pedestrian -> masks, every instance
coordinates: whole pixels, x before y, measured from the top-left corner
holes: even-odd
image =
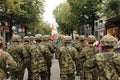
[[[30,47],[34,45],[30,44],[30,37],[28,36],[24,36],[23,40],[24,42],[23,41],[24,45],[23,44],[25,51],[26,49],[26,53],[23,55],[24,63],[24,71],[27,67],[28,71],[28,80],[32,80],[32,76],[31,67],[31,59],[32,61],[31,54],[32,54],[30,48],[32,48]]]
[[[79,34],[77,34],[76,33],[74,42],[73,46],[73,48],[74,46],[77,51],[79,57],[80,54],[78,53],[80,53],[82,49],[82,45],[81,45],[80,41],[79,37],[80,38]],[[80,74],[80,63],[78,59],[76,62],[75,60],[76,71],[76,75],[79,76]]]
[[[80,35],[79,38],[79,43],[80,45],[79,49],[80,49],[78,54],[80,54],[77,56],[81,56],[82,55],[81,52],[87,45],[86,44],[86,37],[84,35]],[[83,63],[81,62],[81,58],[78,58],[79,66],[79,70],[80,80],[84,80],[84,74],[83,67]],[[77,76],[78,76],[78,75],[77,74]]]
[[[80,54],[79,60],[80,59],[81,66],[83,66],[84,62],[90,58],[92,58],[92,56],[94,56],[97,52],[98,54],[99,50],[97,48],[93,47],[93,44],[96,40],[95,36],[91,35],[89,35],[87,39],[88,44],[83,48]],[[81,71],[82,74],[84,74],[80,76],[81,78],[81,80],[97,80],[98,76],[97,70],[94,70],[90,72],[85,71],[87,70],[84,71],[84,67],[80,67],[82,68]]]
[[[10,74],[9,71],[11,70],[15,70],[17,66],[16,62],[14,60],[10,54],[8,52],[4,51],[3,50],[3,39],[0,35],[0,80],[7,80],[7,77],[8,79]]]
[[[97,68],[99,71],[99,80],[119,80],[120,64],[120,54],[116,53],[113,51],[113,47],[115,46],[116,42],[114,37],[110,35],[105,35],[100,41],[103,48],[103,52],[101,53],[95,54],[97,55],[92,56],[92,58],[89,58],[86,62],[85,60],[84,67],[86,71],[92,71]]]
[[[47,57],[46,58],[46,62],[48,73],[48,80],[50,80],[51,74],[51,70],[52,60],[54,52],[54,47],[53,43],[50,39],[50,36],[48,35],[44,35],[43,38],[43,40],[42,44],[49,49],[50,53],[51,56]]]
[[[55,55],[55,58],[58,59],[60,68],[60,74],[61,80],[75,80],[75,70],[74,61],[78,59],[77,52],[75,48],[70,46],[69,42],[70,42],[72,38],[69,36],[64,36],[63,40],[64,46],[61,46],[58,51]]]
[[[37,46],[37,48],[38,48],[39,52],[36,55],[38,55],[37,59],[39,59],[39,56],[40,56],[40,59],[43,59],[39,61],[42,61],[43,63],[41,63],[42,65],[39,64],[39,65],[35,65],[38,66],[39,68],[35,70],[38,71],[41,78],[41,80],[48,80],[48,70],[47,70],[47,61],[49,57],[52,57],[52,56],[49,50],[48,47],[45,46],[45,45],[42,44],[43,36],[41,34],[37,34],[35,35],[36,46]],[[34,49],[33,49],[34,50]],[[34,56],[33,57],[34,57]],[[36,62],[37,63],[37,62]],[[42,66],[43,65],[43,66]],[[33,75],[34,75],[34,74]]]
[[[16,62],[17,64],[17,66],[16,71],[11,71],[11,80],[17,80],[15,79],[22,80],[23,79],[24,73],[24,60],[23,55],[26,54],[26,51],[21,43],[22,40],[20,36],[16,34],[14,35],[13,35],[11,39],[12,43],[8,48],[7,50]]]

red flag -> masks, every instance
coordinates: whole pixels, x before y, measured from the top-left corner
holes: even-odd
[[[55,37],[54,30],[54,26],[52,22],[52,34],[51,37],[53,41]]]

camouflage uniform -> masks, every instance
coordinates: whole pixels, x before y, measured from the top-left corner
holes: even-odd
[[[51,73],[51,69],[50,71],[52,63],[52,59],[54,52],[54,46],[52,42],[50,40],[50,36],[49,35],[45,35],[43,36],[43,40],[42,44],[46,46],[46,48],[47,46],[50,52],[50,56],[51,54],[50,58],[49,55],[46,59],[47,68],[48,72],[48,80],[50,80]]]
[[[82,50],[79,56],[81,57],[79,58],[80,60],[82,70],[81,68],[82,77],[81,75],[80,77],[82,78],[79,80],[97,80],[98,76],[97,74],[97,70],[96,70],[89,72],[83,70],[84,66],[83,68],[83,63],[88,59],[95,55],[95,54],[99,52],[99,50],[98,49],[93,47],[92,45],[96,39],[94,36],[90,35],[90,37],[89,35],[87,39],[88,43],[88,46],[85,46]]]
[[[31,54],[32,54],[30,50],[30,47],[33,45],[30,45],[30,37],[28,36],[26,36],[23,38],[24,42],[24,48],[26,51],[27,52],[23,55],[24,61],[24,70],[27,66],[28,72],[28,80],[32,80],[31,76],[32,77],[31,73],[32,75],[31,68],[31,62],[32,58],[31,60]]]
[[[69,43],[71,39],[69,36],[65,36],[64,40],[65,46],[63,46],[59,48],[59,52],[55,54],[56,59],[58,59],[60,67],[60,74],[61,80],[75,80],[75,74],[74,76],[75,71],[74,60],[77,60],[77,52],[75,48],[71,47],[70,47]]]
[[[40,50],[39,51],[39,47],[36,45],[32,45],[30,49],[31,53],[31,68],[32,76],[32,80],[39,80],[39,75],[41,78],[41,80],[47,80],[47,66],[46,66],[44,58]]]
[[[18,35],[13,35],[12,39],[11,39],[13,43],[12,46],[11,44],[7,50],[16,62],[17,64],[17,66],[16,71],[12,70],[14,71],[11,71],[11,80],[16,80],[18,77],[18,80],[22,80],[24,75],[24,60],[23,56],[26,52],[26,51],[23,46],[19,44],[21,40],[21,37]]]
[[[115,38],[113,36],[109,35],[105,35],[101,40],[101,44],[102,44],[104,50],[103,53],[99,53],[94,56],[90,59],[85,62],[84,65],[85,69],[88,71],[95,70],[93,69],[98,68],[99,72],[99,80],[119,80],[118,77],[120,70],[120,54],[113,52],[113,47],[115,44]]]
[[[78,55],[81,55],[79,53],[81,52],[82,48],[81,44],[79,40],[79,35],[77,33],[75,36],[75,40],[73,46],[74,47],[76,48]],[[80,72],[80,63],[78,59],[76,62],[75,60],[76,69],[76,73],[77,71],[76,75],[79,76]]]
[[[46,67],[47,65],[47,61],[50,60],[48,59],[52,57],[52,56],[47,46],[46,46],[41,43],[43,38],[41,34],[36,34],[35,36],[36,44],[38,47],[40,51],[39,55],[40,53],[43,57],[45,61]],[[45,76],[47,80],[48,77],[47,68],[46,71],[42,72],[40,72],[40,75],[44,75],[44,78]],[[43,80],[44,80],[44,79],[43,78]]]
[[[7,77],[10,77],[8,75],[8,71],[11,70],[15,70],[15,69],[17,65],[15,61],[14,62],[13,58],[9,55],[10,54],[2,50],[3,43],[3,39],[4,38],[0,37],[0,80],[7,80]]]

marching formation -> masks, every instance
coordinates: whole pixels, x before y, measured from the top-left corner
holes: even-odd
[[[116,45],[117,41],[116,40],[113,36],[109,35],[105,35],[100,41],[100,43],[96,42],[97,40],[94,35],[90,35],[86,38],[84,35],[80,35],[76,34],[74,39],[73,41],[71,36],[59,36],[57,40],[56,41],[52,41],[51,37],[49,35],[45,35],[37,34],[34,36],[26,36],[22,39],[19,35],[16,34],[15,33],[11,39],[11,43],[7,48],[6,50],[3,50],[3,39],[4,38],[0,37],[0,80],[6,80],[10,77],[11,80],[22,80],[24,75],[24,71],[27,67],[28,71],[28,80],[39,80],[39,76],[42,80],[50,80],[51,74],[51,69],[52,61],[54,54],[59,63],[60,72],[60,76],[61,80],[75,80],[75,75],[80,76],[80,80],[119,80],[120,72],[120,54],[118,49],[118,45]]]

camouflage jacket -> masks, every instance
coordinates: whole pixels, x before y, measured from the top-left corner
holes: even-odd
[[[8,67],[8,70],[12,70],[16,69],[17,64],[16,63],[13,59],[9,54],[9,53],[6,52],[1,49],[0,50],[0,80],[3,80],[7,77],[6,74],[7,76],[6,72]]]
[[[75,48],[69,46],[69,47],[62,46],[62,48],[61,46],[58,52],[58,53],[55,54],[56,59],[60,60],[59,61],[60,69],[61,74],[65,74],[74,73],[75,72],[74,61],[72,60],[77,60],[77,54]]]
[[[52,42],[50,41],[46,41],[42,42],[42,44],[47,46],[51,53],[52,55],[54,52],[54,46]]]
[[[80,56],[80,53],[85,46],[85,44],[80,42],[76,42],[73,44],[73,48],[74,46],[77,51]]]
[[[52,55],[49,49],[46,45],[43,45],[43,43],[37,43],[37,45],[39,48],[39,49],[41,52],[46,62],[47,63],[51,62],[51,58],[53,57],[53,53]]]
[[[28,44],[24,44],[24,48],[26,51],[27,52],[23,55],[24,61],[24,65],[27,66],[27,64],[30,68],[31,60],[31,52],[30,47],[33,45]]]
[[[45,60],[43,55],[41,51],[40,51],[38,46],[37,45],[33,45],[30,47],[31,55],[31,68],[32,72],[35,72],[33,73],[38,72],[46,71],[47,69]]]
[[[99,53],[97,54],[92,58],[88,60],[84,63],[84,66],[85,70],[89,71],[96,68],[99,70],[99,77],[100,79],[98,80],[118,80],[118,74],[120,74],[119,71],[120,73],[120,54],[118,54],[114,52],[102,52],[104,53]]]
[[[85,46],[85,49],[84,47],[80,53],[79,58],[79,59],[82,63],[83,62],[95,55],[95,54],[99,52],[100,51],[96,48],[91,46]]]
[[[16,62],[18,67],[17,69],[22,69],[23,68],[24,60],[23,56],[26,54],[26,50],[24,49],[23,45],[10,45],[8,49],[7,50],[7,51],[13,58]]]

